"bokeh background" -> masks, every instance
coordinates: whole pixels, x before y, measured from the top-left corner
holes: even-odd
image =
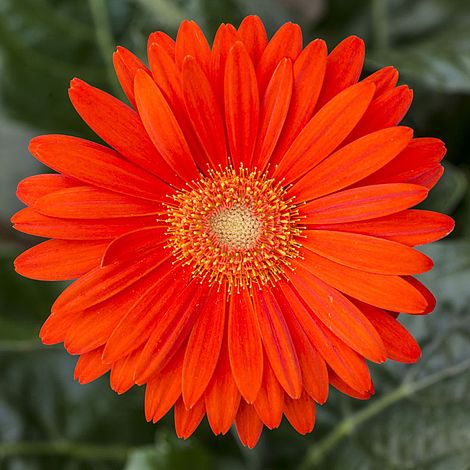
[[[420,469],[464,470],[470,468],[470,19],[470,1],[466,0],[51,0],[0,0],[0,470],[44,470],[113,469],[137,470],[210,469],[239,470],[315,468],[326,469]],[[74,358],[67,356],[60,346],[44,348],[37,339],[39,328],[62,285],[21,279],[12,269],[13,257],[34,242],[10,229],[9,217],[21,207],[14,194],[19,179],[44,170],[27,152],[28,139],[40,133],[59,132],[94,138],[77,116],[67,98],[68,81],[75,76],[122,97],[112,70],[111,58],[115,44],[126,46],[144,59],[147,35],[160,28],[174,35],[182,18],[195,18],[211,39],[220,22],[239,23],[243,15],[260,14],[270,34],[286,21],[295,21],[303,26],[305,43],[318,36],[327,40],[330,48],[350,33],[363,37],[367,45],[366,73],[390,64],[399,68],[402,80],[415,90],[415,100],[405,122],[415,128],[417,136],[438,136],[447,143],[446,173],[424,206],[453,215],[458,223],[452,237],[425,249],[437,265],[424,279],[438,297],[438,307],[431,316],[402,319],[423,347],[423,359],[416,365],[387,364],[372,369],[377,395],[364,403],[332,391],[327,406],[319,407],[316,428],[312,434],[300,437],[285,423],[276,431],[265,431],[256,450],[243,449],[234,434],[215,438],[204,422],[189,441],[180,441],[174,436],[172,416],[155,426],[144,421],[142,388],[137,387],[120,398],[109,389],[107,377],[82,387],[73,381]]]

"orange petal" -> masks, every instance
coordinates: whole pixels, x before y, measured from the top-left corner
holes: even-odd
[[[134,80],[137,70],[143,70],[150,75],[150,72],[146,66],[133,54],[125,48],[118,46],[116,51],[113,56],[114,67],[119,81],[123,90],[133,107],[136,108],[134,93]]]
[[[22,232],[47,238],[55,238],[69,240],[107,240],[118,236],[124,233],[155,224],[155,216],[147,216],[93,220],[81,219],[67,219],[45,216],[30,208],[26,208],[15,214],[12,218],[14,228]]]
[[[253,403],[255,400],[261,385],[262,380],[263,360],[263,351],[257,318],[248,292],[245,288],[240,293],[232,292],[230,298],[228,328],[228,347],[231,367],[234,379],[242,395],[248,402]],[[243,337],[243,341],[239,340]]]
[[[309,44],[300,54],[295,61],[293,69],[294,75],[294,80],[291,100],[287,117],[278,143],[271,160],[271,164],[278,163],[287,151],[299,133],[311,118],[322,86],[326,66],[327,46],[323,40],[317,39]]]
[[[205,414],[205,406],[203,398],[195,405],[189,409],[185,407],[183,399],[181,397],[176,403],[174,407],[174,417],[176,434],[181,439],[186,439],[190,437],[199,425]]]
[[[420,174],[416,175],[408,180],[409,183],[421,185],[425,187],[430,190],[435,186],[443,174],[444,172],[444,168],[441,164],[433,168],[425,171]]]
[[[145,292],[136,298],[136,302],[126,311],[124,312],[119,322],[113,330],[108,339],[103,354],[103,360],[112,363],[119,360],[127,354],[143,344],[148,340],[156,324],[173,302],[175,297],[182,291],[189,280],[189,273],[186,273],[178,266],[172,269],[171,264],[167,272],[162,270],[159,279]]]
[[[315,418],[316,414],[315,405],[312,399],[304,392],[301,397],[296,400],[286,396],[284,413],[286,417],[295,430],[301,434],[304,435],[312,431],[315,423]]]
[[[258,138],[253,166],[262,169],[266,166],[276,145],[278,139],[283,127],[289,108],[292,93],[293,77],[292,62],[288,59],[283,59],[277,67],[267,88],[261,108],[260,115],[260,124]]]
[[[352,141],[359,137],[370,133],[380,129],[397,125],[403,118],[407,112],[411,104],[413,97],[413,92],[405,84],[396,88],[391,89],[374,99],[360,121],[346,141]]]
[[[310,269],[310,252],[305,251],[306,262],[294,262],[295,271],[288,274],[289,280],[302,297],[304,301],[315,314],[315,316],[337,336],[349,346],[372,361],[377,362],[384,362],[386,358],[385,349],[380,337],[371,324],[357,308],[345,297],[339,292],[313,275],[309,271],[315,273],[315,269]]]
[[[126,263],[116,263],[94,269],[76,281],[65,289],[57,299],[52,307],[52,311],[82,310],[112,297],[123,290],[127,287],[155,269],[170,257],[165,248],[163,243],[160,243],[149,252],[145,257],[130,264]]]
[[[253,449],[260,438],[263,426],[262,422],[258,416],[253,405],[248,404],[242,400],[236,417],[236,429],[241,442],[245,446]]]
[[[179,69],[181,70],[185,57],[189,55],[193,56],[204,71],[206,76],[210,77],[211,59],[211,51],[208,42],[199,26],[193,21],[184,20],[181,24],[177,34],[175,56],[176,63]]]
[[[267,356],[275,374],[280,383],[288,395],[297,398],[301,395],[302,389],[302,380],[300,367],[294,345],[288,328],[285,321],[281,310],[273,295],[269,289],[253,290],[254,306],[260,329],[261,336]]]
[[[239,27],[238,31],[239,35],[251,57],[254,64],[257,65],[268,43],[267,35],[263,23],[259,17],[255,15],[251,15],[244,18]]]
[[[282,59],[289,58],[294,62],[302,49],[302,32],[300,27],[296,24],[288,22],[283,25],[274,35],[269,42],[263,52],[257,65],[256,72],[260,92],[260,96],[263,96],[265,91],[274,71]]]
[[[454,228],[455,222],[447,215],[429,211],[419,210],[406,210],[390,215],[370,220],[354,222],[326,225],[317,225],[316,228],[326,230],[333,230],[358,233],[386,239],[411,246],[426,244],[440,239],[448,235]]]
[[[218,29],[215,36],[212,49],[211,62],[211,81],[217,101],[219,104],[221,110],[224,111],[224,86],[225,66],[231,48],[240,38],[235,28],[230,24],[222,24]]]
[[[77,312],[71,312],[63,314],[50,314],[43,324],[39,333],[39,336],[44,345],[49,345],[57,344],[63,342],[68,333],[73,327],[74,324],[77,320],[78,316]]]
[[[128,391],[134,384],[134,376],[135,368],[137,364],[137,360],[142,350],[137,349],[126,356],[115,362],[112,366],[110,377],[110,387],[118,394],[122,394]]]
[[[302,244],[311,251],[340,264],[364,271],[381,274],[403,275],[408,274],[419,274],[430,270],[433,265],[432,260],[424,254],[405,245],[388,240],[359,234],[321,230],[308,230],[302,233],[307,237]]]
[[[33,206],[35,210],[47,216],[56,217],[78,219],[96,219],[139,216],[161,213],[162,207],[160,204],[142,199],[135,198],[125,195],[89,186],[76,186],[74,187],[61,190],[50,193],[38,199]]]
[[[225,115],[231,160],[237,170],[241,164],[249,167],[252,159],[258,131],[259,111],[259,101],[256,77],[253,64],[250,57],[243,44],[239,40],[231,49],[226,63],[224,87]]]
[[[326,365],[324,360],[309,340],[307,336],[296,317],[291,314],[291,309],[285,306],[286,299],[281,290],[277,287],[274,291],[277,300],[284,314],[285,319],[294,342],[300,367],[302,372],[302,383],[305,390],[316,402],[322,404],[326,402],[328,395],[328,374]]]
[[[298,295],[293,289],[290,283],[281,282],[277,294],[278,300],[282,303],[284,315],[294,317],[300,324],[311,343],[319,352],[331,368],[349,384],[356,389],[363,390],[368,390],[370,387],[370,375],[364,360],[360,356],[338,339],[336,335],[334,334],[315,317],[314,313],[303,304]]]
[[[106,343],[121,319],[137,300],[161,277],[162,269],[157,269],[133,283],[129,288],[125,288],[115,295],[81,311],[71,310],[54,312],[41,330],[41,339],[46,343],[64,341],[67,349],[71,354],[81,354],[89,351]]]
[[[421,186],[402,183],[392,183],[360,187],[346,190],[311,201],[299,209],[300,214],[305,216],[304,224],[328,224],[352,222],[377,218],[402,211],[417,204],[425,199],[428,194],[428,190]]]
[[[361,186],[394,182],[409,182],[414,177],[421,174],[425,171],[436,168],[446,153],[446,149],[444,144],[441,140],[432,138],[417,138],[411,140],[406,147],[392,160],[384,166],[360,182]]]
[[[216,285],[212,287],[208,299],[197,320],[191,332],[186,350],[183,368],[182,387],[183,400],[188,408],[194,406],[201,397],[206,389],[212,377],[218,361],[224,333],[226,302],[226,286],[224,282],[222,285]]]
[[[399,75],[397,70],[392,66],[388,66],[378,70],[370,75],[363,80],[366,82],[371,82],[375,84],[376,88],[374,98],[378,97],[389,90],[394,88],[397,84]]]
[[[172,38],[165,33],[161,31],[157,31],[150,34],[148,38],[147,45],[147,50],[148,56],[153,44],[157,44],[165,50],[170,57],[174,60],[176,43]]]
[[[165,195],[173,193],[171,188],[161,180],[121,158],[117,153],[101,145],[79,138],[62,135],[46,135],[33,138],[30,143],[29,150],[38,160],[56,171],[75,178],[89,184],[131,196],[160,201],[164,199]]]
[[[183,97],[182,93],[181,72],[177,67],[174,61],[174,57],[170,56],[164,47],[157,43],[152,43],[149,48],[149,62],[154,80],[164,96],[168,104],[174,113],[178,114],[178,111],[183,110],[182,101]]]
[[[372,98],[375,88],[373,84],[359,83],[345,90],[333,99],[317,113],[313,117],[299,134],[274,171],[273,176],[279,178],[285,178],[285,183],[290,183],[306,173],[320,162],[336,149],[356,125],[366,110]]]
[[[163,368],[177,351],[180,345],[187,339],[196,320],[201,313],[207,300],[209,290],[206,284],[202,285],[193,279],[184,289],[181,293],[178,298],[174,298],[174,303],[159,316],[159,320],[151,332],[149,339],[142,352],[136,374],[136,383],[141,384],[145,383],[151,376]]]
[[[205,170],[208,162],[204,151],[201,146],[190,119],[184,101],[182,82],[181,69],[177,67],[174,60],[162,46],[154,42],[150,47],[149,52],[149,60],[154,80],[175,117],[179,125],[193,157],[202,172]]]
[[[87,310],[77,313],[75,322],[72,327],[68,329],[63,340],[65,348],[69,354],[85,354],[105,344],[110,335],[120,320],[120,314],[116,313],[115,309],[109,309],[109,301],[108,304],[101,309],[91,308]],[[116,300],[114,303],[115,308],[119,306]],[[57,315],[68,315],[68,313],[60,313]]]
[[[98,348],[80,356],[75,367],[74,378],[76,380],[81,384],[85,384],[95,380],[106,373],[110,368],[110,364],[104,364],[101,359],[102,348]]]
[[[414,363],[420,358],[421,354],[420,348],[416,341],[410,334],[398,321],[385,311],[364,303],[356,301],[355,303],[373,325],[383,340],[387,353],[387,357],[398,362],[409,363]]]
[[[206,153],[208,160],[216,170],[221,165],[225,168],[227,165],[227,150],[226,146],[224,125],[217,100],[208,79],[201,68],[192,56],[187,56],[183,64],[182,76],[184,97],[187,111],[200,142]]]
[[[217,366],[210,383],[205,392],[205,402],[208,420],[211,428],[215,435],[222,434],[226,434],[230,428],[235,418],[239,405],[241,396],[233,377],[230,364],[227,341],[227,332],[228,328],[226,328],[225,336],[222,342],[221,349]]]
[[[164,271],[164,266],[157,270],[139,281],[133,284],[130,289],[125,289],[118,294],[102,302],[88,308],[78,314],[74,323],[73,328],[69,328],[65,336],[64,344],[68,352],[72,354],[82,354],[91,350],[108,342],[123,318],[136,302],[148,292],[150,286],[157,284],[159,279]],[[143,343],[147,338],[141,340],[127,350],[121,355],[117,354],[109,360],[112,355],[105,350],[109,347],[106,345],[102,358],[104,362],[111,363],[121,358]],[[59,312],[59,315],[67,315],[67,313]],[[127,331],[133,326],[128,324]],[[116,347],[113,343],[111,347]]]
[[[199,174],[190,150],[180,127],[173,112],[164,97],[162,93],[155,83],[148,74],[141,72],[137,72],[135,82],[136,101],[138,110],[143,123],[152,141],[164,159],[173,170],[177,174],[186,181],[199,178]]]
[[[372,382],[367,364],[363,356],[358,354],[347,346],[333,334],[324,326],[320,323],[320,327],[323,333],[328,339],[336,354],[344,364],[342,368],[332,368],[341,380],[357,392],[361,393],[370,392],[373,388]],[[354,373],[355,377],[354,380],[351,380],[351,373]],[[329,370],[329,380],[331,384],[331,370]],[[348,372],[344,373],[347,368]]]
[[[331,261],[308,250],[303,251],[304,260],[300,263],[295,262],[329,285],[357,299],[378,307],[398,312],[415,313],[423,313],[428,305],[424,296],[406,280],[399,276],[376,274],[357,270]],[[309,293],[305,290],[304,296]],[[357,331],[354,336],[357,340]]]
[[[436,299],[426,286],[419,281],[415,278],[411,276],[404,276],[404,279],[413,287],[420,292],[420,293],[425,299],[427,303],[427,307],[420,313],[423,314],[427,314],[433,311],[436,305]]]
[[[371,389],[364,391],[359,391],[355,389],[342,380],[334,371],[330,370],[329,373],[329,379],[332,386],[341,392],[356,399],[365,400],[369,399],[374,392],[373,386],[371,383]]]
[[[101,257],[110,241],[82,241],[60,240],[48,240],[24,252],[17,257],[14,264],[17,272],[22,275],[33,279],[42,280],[66,280],[78,278],[100,265]]]
[[[364,178],[384,166],[398,155],[410,142],[413,133],[412,129],[405,127],[394,127],[375,132],[354,141],[338,150],[320,163],[299,180],[289,192],[289,196],[300,197],[304,200],[314,199],[340,190]],[[394,180],[387,180],[388,183]]]
[[[365,48],[363,40],[355,36],[350,36],[338,44],[332,52],[328,55],[325,76],[322,90],[318,102],[318,108],[320,108],[338,94],[358,81],[362,70],[365,54]]]
[[[147,170],[167,182],[181,187],[183,182],[175,174],[155,148],[148,136],[137,113],[123,103],[112,96],[78,79],[72,79],[69,91],[69,96],[76,110],[82,118],[94,132],[124,157],[136,165]]]
[[[180,349],[173,357],[162,371],[157,374],[146,384],[145,399],[145,415],[147,421],[158,422],[172,407],[181,395],[181,380],[184,354],[185,348],[181,347]]]
[[[121,263],[133,264],[136,260],[144,258],[147,254],[152,252],[159,244],[167,242],[166,231],[168,227],[162,226],[147,226],[138,230],[128,232],[114,239],[108,246],[102,257],[102,267],[116,263]],[[170,254],[169,249],[167,254]]]
[[[23,203],[30,206],[34,204],[35,201],[41,197],[53,192],[82,185],[82,183],[72,178],[70,178],[60,174],[41,174],[24,178],[18,185],[16,195]]]
[[[268,428],[271,429],[277,428],[280,424],[282,419],[284,407],[284,391],[274,373],[271,366],[268,361],[267,357],[265,357],[263,372],[263,382],[254,404],[255,409],[259,417]]]

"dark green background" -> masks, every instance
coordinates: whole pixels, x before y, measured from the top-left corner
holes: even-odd
[[[470,2],[463,0],[127,0],[0,0],[0,470],[117,469],[135,470],[172,469],[424,469],[461,470],[470,468],[470,194],[469,190],[470,134]],[[378,393],[365,403],[332,392],[328,403],[318,410],[317,426],[311,435],[300,437],[285,422],[278,431],[265,431],[255,451],[244,449],[233,434],[215,438],[205,422],[188,442],[175,439],[171,415],[158,425],[146,424],[143,412],[143,390],[138,388],[118,398],[109,388],[106,377],[83,387],[73,381],[74,358],[68,357],[60,347],[43,348],[36,337],[41,323],[45,319],[53,299],[63,286],[21,279],[10,267],[14,256],[34,241],[10,230],[9,216],[21,207],[13,194],[19,179],[42,170],[26,151],[29,137],[46,132],[64,132],[92,138],[69,104],[66,91],[74,75],[121,96],[110,66],[114,44],[122,44],[143,57],[149,32],[162,29],[174,35],[181,19],[195,18],[211,39],[219,22],[239,23],[243,15],[258,13],[271,33],[287,19],[302,24],[305,40],[323,36],[331,47],[350,33],[363,37],[367,44],[366,71],[371,72],[383,65],[394,65],[401,71],[401,79],[415,90],[415,100],[405,122],[415,128],[417,136],[438,136],[447,143],[446,173],[425,205],[454,216],[458,225],[450,238],[424,250],[435,260],[436,268],[423,278],[439,298],[437,310],[430,316],[403,319],[423,347],[423,359],[416,365],[385,364],[371,369]]]

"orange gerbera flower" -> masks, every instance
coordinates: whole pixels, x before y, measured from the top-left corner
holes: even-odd
[[[366,360],[380,363],[388,359],[414,363],[421,353],[416,342],[397,320],[397,312],[424,314],[434,309],[433,295],[413,276],[431,269],[433,261],[412,247],[442,238],[453,229],[453,220],[442,214],[409,208],[423,201],[442,173],[443,142],[433,138],[413,138],[412,129],[397,125],[411,105],[412,93],[405,85],[396,87],[398,75],[394,67],[387,67],[358,82],[364,59],[364,43],[356,37],[345,38],[329,55],[323,40],[316,39],[303,48],[300,27],[288,22],[268,41],[262,22],[255,16],[245,18],[238,30],[228,23],[220,26],[211,49],[195,22],[182,22],[176,41],[161,32],[151,34],[148,45],[149,69],[127,50],[119,47],[113,59],[118,77],[133,108],[77,79],[71,82],[70,98],[79,115],[110,147],[69,136],[50,135],[33,138],[29,149],[36,158],[59,173],[33,176],[19,183],[18,196],[27,206],[12,218],[17,230],[50,239],[18,256],[16,271],[33,279],[52,280],[77,279],[58,298],[40,333],[44,344],[63,343],[68,352],[79,356],[75,376],[83,384],[110,371],[111,388],[121,394],[135,384],[146,385],[145,410],[147,419],[156,422],[174,406],[176,433],[183,438],[190,436],[206,414],[214,434],[226,433],[234,421],[243,444],[254,447],[264,426],[276,428],[284,415],[299,433],[308,433],[314,426],[316,404],[326,402],[329,384],[349,395],[365,400],[374,392]]]

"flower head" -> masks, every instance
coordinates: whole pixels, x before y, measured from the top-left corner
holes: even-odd
[[[161,32],[151,34],[148,45],[149,68],[127,50],[119,47],[114,56],[115,69],[131,107],[77,79],[72,80],[69,96],[78,113],[108,146],[65,135],[46,135],[31,140],[31,154],[58,173],[33,176],[19,183],[18,196],[28,207],[12,217],[17,230],[50,239],[19,255],[14,266],[24,276],[45,280],[76,279],[56,300],[40,334],[45,345],[62,342],[69,353],[79,355],[75,376],[83,384],[110,371],[111,388],[121,394],[136,384],[146,386],[145,409],[147,419],[156,422],[173,407],[177,434],[186,439],[206,415],[214,434],[226,433],[234,421],[243,444],[254,447],[264,426],[276,428],[284,415],[300,434],[313,430],[316,403],[325,403],[330,385],[358,399],[368,399],[374,390],[365,360],[415,362],[421,353],[418,344],[397,320],[398,313],[425,314],[434,309],[433,295],[413,276],[431,269],[433,261],[412,247],[442,238],[453,229],[453,221],[445,215],[411,208],[423,200],[442,174],[443,142],[433,138],[414,138],[412,129],[398,125],[411,103],[412,93],[405,85],[396,87],[398,76],[394,67],[386,67],[359,82],[364,56],[363,42],[355,36],[347,38],[328,54],[324,41],[316,39],[303,48],[300,27],[288,22],[269,41],[259,17],[247,17],[237,30],[230,24],[220,26],[211,49],[195,22],[182,22],[176,41]]]

